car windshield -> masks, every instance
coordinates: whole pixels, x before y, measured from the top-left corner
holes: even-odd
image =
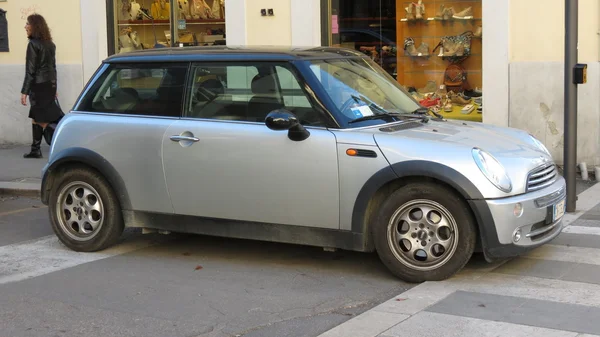
[[[346,128],[361,127],[392,122],[408,118],[405,114],[412,114],[421,107],[389,74],[368,58],[350,58],[346,59],[336,59],[314,60],[308,61],[313,72],[321,83],[326,93],[336,106],[341,114],[338,118],[341,125]],[[421,116],[415,115],[415,119]]]

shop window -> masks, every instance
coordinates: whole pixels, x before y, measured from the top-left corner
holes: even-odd
[[[422,105],[442,114],[445,118],[477,121],[481,121],[483,112],[482,99],[482,0],[417,0],[413,1],[399,0],[323,0],[325,11],[328,21],[325,44],[358,50],[369,56],[414,96]]]
[[[219,44],[225,44],[225,0],[112,0],[115,20],[115,53],[123,53],[132,51],[173,46],[203,46]]]

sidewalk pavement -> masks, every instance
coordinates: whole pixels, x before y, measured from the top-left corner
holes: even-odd
[[[563,231],[556,239],[524,256],[506,261],[490,264],[474,259],[457,275],[445,281],[423,283],[320,335],[319,337],[387,337],[413,336],[428,337],[446,336],[545,337],[600,337],[600,239],[600,184],[596,184],[578,195],[577,212],[565,214]]]
[[[43,158],[39,159],[29,159],[23,158],[23,154],[27,153],[30,149],[29,145],[0,146],[0,194],[12,194],[32,196],[38,196],[41,186],[41,171],[43,167],[47,162],[48,158],[49,146],[43,142],[41,149],[42,149]]]

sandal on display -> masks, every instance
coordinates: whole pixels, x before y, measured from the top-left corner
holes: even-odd
[[[406,18],[409,21],[413,21],[416,19],[415,12],[416,11],[415,4],[411,2],[406,8],[405,6]]]
[[[418,4],[414,4],[413,2],[413,5],[415,8],[416,15],[415,16],[417,20],[421,20],[424,18],[425,12],[425,7],[421,0],[418,0]]]
[[[468,19],[473,19],[473,12],[472,7],[468,7],[462,11],[454,14],[453,13],[452,18],[457,19],[467,20]]]
[[[426,86],[417,90],[418,92],[423,94],[428,93],[434,93],[436,90],[437,86],[435,81],[431,80],[429,80],[426,85]]]

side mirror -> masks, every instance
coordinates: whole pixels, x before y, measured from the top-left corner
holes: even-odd
[[[308,138],[310,135],[309,131],[305,129],[303,125],[301,125],[296,116],[290,112],[282,109],[278,109],[273,111],[266,116],[265,122],[267,127],[272,130],[279,131],[288,130],[288,139],[295,141],[302,141]]]

